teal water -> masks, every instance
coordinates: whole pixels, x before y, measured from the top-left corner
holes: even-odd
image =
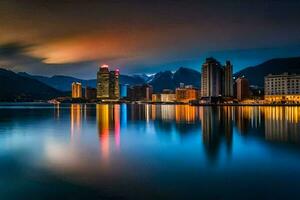
[[[300,107],[193,107],[185,105],[67,105],[55,106],[44,104],[12,104],[6,105],[0,104],[0,199],[167,199],[300,199]]]

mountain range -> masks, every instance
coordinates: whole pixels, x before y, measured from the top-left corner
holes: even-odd
[[[0,101],[13,101],[17,99],[24,100],[24,99],[42,100],[64,95],[71,90],[71,86],[72,82],[81,82],[85,86],[96,87],[96,79],[84,80],[69,76],[62,76],[58,75],[50,77],[31,75],[25,72],[15,73],[11,71],[3,69],[0,69]],[[200,81],[201,75],[199,71],[192,69],[181,67],[174,72],[170,71],[162,71],[150,76],[144,74],[140,75],[120,75],[120,83],[123,84],[134,85],[147,83],[153,86],[155,92],[160,92],[164,89],[175,89],[181,83],[188,85],[192,85],[196,87],[200,87]],[[255,66],[248,67],[234,74],[235,77],[245,76],[249,81],[251,85],[255,85],[263,87],[264,83],[264,76],[265,76],[271,73],[276,74],[280,74],[286,72],[300,74],[300,57],[294,57],[292,58],[282,58],[272,59]]]
[[[195,70],[181,67],[175,72],[167,71],[159,72],[152,76],[148,76],[144,74],[138,75],[120,75],[119,80],[120,84],[126,84],[130,85],[143,84],[147,83],[153,86],[155,92],[159,92],[166,88],[174,90],[181,83],[192,85],[199,87],[200,83],[200,78],[201,76],[199,72]],[[21,71],[18,75],[29,78],[37,80],[58,90],[66,92],[71,90],[71,86],[72,82],[80,82],[84,86],[96,87],[96,79],[86,80],[76,78],[68,76],[54,76],[50,77],[40,76],[35,76]]]
[[[0,69],[0,101],[23,101],[42,100],[46,100],[55,97],[64,95],[64,93],[63,92],[53,88],[37,80],[30,78],[21,76],[13,72],[8,70]]]
[[[245,76],[249,81],[251,85],[254,85],[262,87],[264,86],[264,77],[269,74],[281,74],[285,72],[291,73],[300,74],[300,57],[293,57],[289,58],[278,58],[269,60],[261,64],[255,66],[249,67],[246,68],[234,74],[235,77]]]

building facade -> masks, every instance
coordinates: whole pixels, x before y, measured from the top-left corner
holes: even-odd
[[[224,93],[222,94],[226,97],[232,97],[234,96],[233,87],[233,67],[231,63],[229,62],[231,61],[226,61],[226,64],[224,68],[224,80],[223,78],[224,88],[223,87]]]
[[[144,85],[139,85],[129,86],[127,89],[127,98],[132,101],[150,101],[152,100],[152,96],[153,90],[152,86],[147,84],[142,84]]]
[[[119,80],[119,71],[118,69],[114,71],[110,71],[109,76],[109,98],[112,99],[119,99],[120,97]]]
[[[216,59],[212,58],[207,58],[205,62],[202,66],[201,73],[201,93],[200,93],[202,98],[226,97],[232,97],[233,95],[233,84],[232,69],[233,67],[229,60],[227,61],[225,66],[222,66]]]
[[[152,94],[152,101],[155,102],[174,102],[176,101],[176,97],[175,93],[172,90],[166,89],[164,90],[163,91],[163,92],[159,94]]]
[[[85,99],[90,100],[96,99],[97,97],[97,89],[86,86],[85,89]]]
[[[243,77],[239,77],[238,79],[237,77],[236,84],[236,91],[237,99],[240,101],[247,99],[249,96],[249,91],[250,91],[249,87],[249,83],[247,79]]]
[[[109,99],[117,100],[120,96],[119,91],[119,70],[113,71],[109,71],[108,66],[109,65],[102,65],[99,70],[97,74],[97,98],[102,100]]]
[[[82,87],[81,83],[77,82],[73,82],[72,85],[72,98],[82,98]]]
[[[278,75],[274,75],[270,74],[265,77],[264,87],[265,93],[265,101],[275,103],[280,103],[278,102],[287,103],[300,103],[300,74],[293,74],[283,73],[285,74]]]
[[[182,87],[176,88],[175,97],[176,95],[176,101],[178,102],[187,103],[191,101],[199,99],[198,98],[198,89],[193,87],[194,86],[184,86],[186,87]]]

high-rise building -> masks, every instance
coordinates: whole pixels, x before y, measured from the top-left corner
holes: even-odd
[[[109,97],[109,72],[108,65],[102,65],[99,70],[97,74],[97,98],[102,99],[108,99]]]
[[[216,59],[212,58],[207,58],[205,63],[202,65],[201,76],[201,97],[205,98],[222,97],[232,97],[233,95],[233,89],[232,64],[228,61],[227,61],[225,66],[222,66]]]
[[[102,65],[99,70],[97,74],[97,98],[100,99],[119,99],[120,96],[119,91],[119,71],[118,69],[114,71],[109,71],[108,66],[109,65]]]
[[[129,100],[136,101],[151,101],[152,97],[153,90],[152,86],[147,84],[142,84],[144,85],[137,85],[131,86],[127,88],[127,96]]]
[[[120,97],[119,80],[119,71],[118,69],[114,71],[110,71],[109,74],[109,98],[112,99],[119,99]]]
[[[82,87],[81,83],[75,82],[73,82],[72,85],[72,98],[82,98]]]
[[[97,90],[94,88],[93,88],[86,86],[85,89],[85,99],[89,100],[96,99],[97,97]]]
[[[237,77],[236,84],[237,92],[236,90],[237,98],[240,101],[247,99],[249,96],[249,83],[247,79],[243,77],[239,77],[238,79]]]
[[[269,102],[281,102],[296,103],[300,103],[300,74],[292,74],[284,73],[280,75],[274,75],[270,74],[265,77],[265,83],[264,87],[265,93],[265,100]]]
[[[221,64],[215,59],[213,58],[207,58],[205,63],[202,65],[201,76],[201,97],[217,97],[222,95],[222,68]]]
[[[231,63],[229,62],[231,61],[226,61],[226,65],[224,67],[224,94],[222,94],[226,97],[233,97],[234,93],[233,95],[233,67]]]

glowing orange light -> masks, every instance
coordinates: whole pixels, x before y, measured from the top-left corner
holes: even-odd
[[[106,64],[104,64],[100,67],[103,68],[107,68],[110,67]]]

